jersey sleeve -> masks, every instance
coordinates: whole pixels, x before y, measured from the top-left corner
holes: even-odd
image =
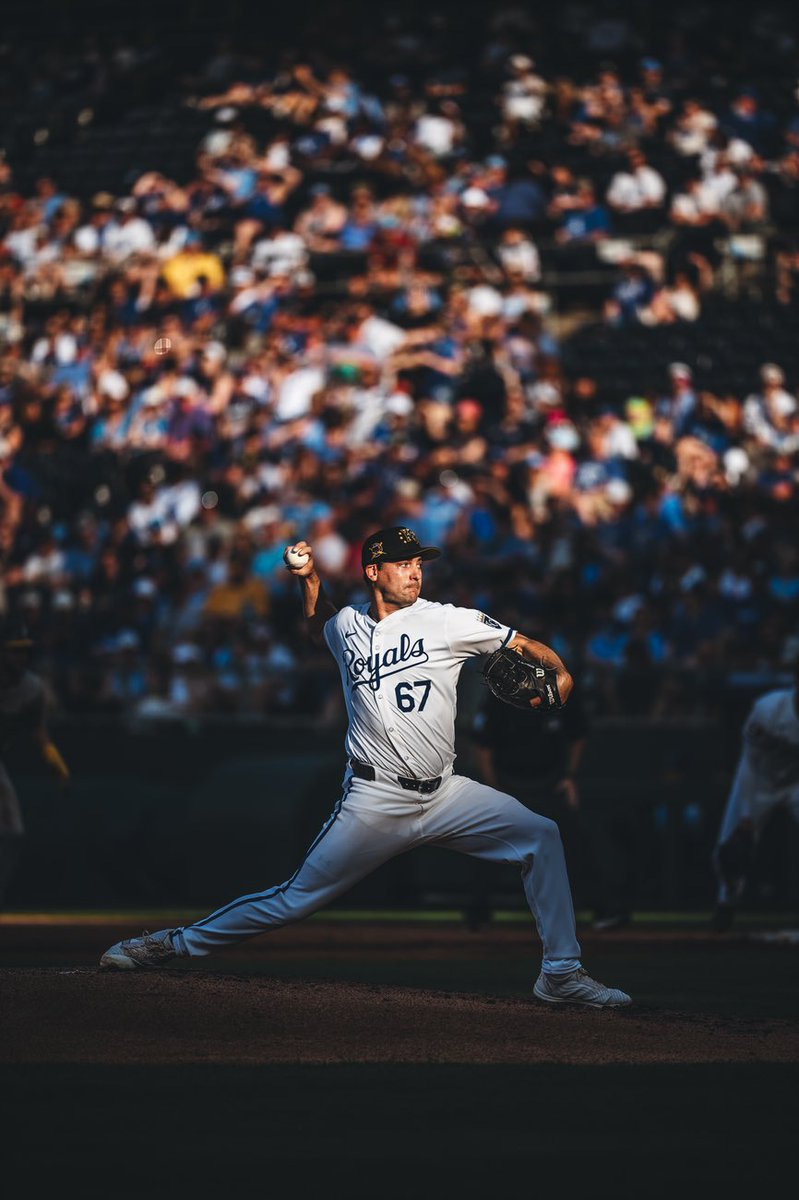
[[[446,634],[450,650],[457,658],[465,658],[488,654],[508,644],[515,635],[516,631],[478,610],[452,606],[447,615]]]
[[[340,648],[342,637],[340,629],[341,610],[327,621],[323,627],[323,635],[326,643],[331,652],[335,655]]]

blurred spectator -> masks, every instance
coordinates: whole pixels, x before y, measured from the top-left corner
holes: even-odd
[[[750,87],[742,90],[734,97],[727,110],[721,115],[720,126],[729,136],[739,138],[759,155],[768,152],[776,121],[775,115],[763,108],[756,88]]]
[[[219,256],[204,249],[201,235],[193,231],[186,238],[184,247],[161,265],[161,274],[172,295],[180,299],[190,299],[195,295],[201,281],[206,281],[209,288],[214,291],[222,287],[225,281],[225,269]]]
[[[135,197],[121,197],[114,205],[112,219],[104,228],[102,243],[102,252],[114,263],[120,263],[135,255],[151,255],[155,249],[155,237],[150,223],[138,215],[138,207]]]
[[[311,190],[311,204],[301,212],[294,226],[295,233],[299,235],[312,253],[328,253],[338,248],[341,234],[347,220],[347,209],[332,197],[329,185],[320,183],[314,185]]]
[[[696,410],[698,402],[693,379],[693,370],[685,363],[671,363],[668,369],[671,386],[670,394],[662,398],[659,409],[669,420],[674,438],[678,439],[688,428]]]
[[[733,232],[753,232],[765,230],[769,214],[768,195],[762,183],[758,180],[756,172],[750,166],[743,166],[738,170],[736,186],[723,200],[721,206],[721,216]]]
[[[781,368],[775,363],[766,363],[760,369],[761,389],[752,393],[744,401],[743,416],[745,429],[753,435],[761,446],[771,448],[782,453],[795,454],[799,449],[799,430],[794,419],[797,412],[797,400],[784,388],[785,376]]]
[[[642,263],[630,258],[620,264],[621,277],[613,287],[611,295],[605,305],[605,316],[611,322],[617,325],[640,323],[643,315],[649,310],[657,290],[655,281]]]
[[[688,158],[698,157],[706,150],[711,137],[718,125],[717,117],[697,97],[687,97],[683,102],[681,110],[669,135],[669,140],[679,154]]]
[[[513,54],[508,61],[508,77],[502,86],[501,95],[502,127],[501,138],[504,145],[512,145],[518,137],[520,130],[533,129],[539,126],[543,117],[548,87],[546,82],[535,70],[535,62],[525,54]]]
[[[611,234],[611,222],[607,210],[597,202],[595,186],[589,179],[578,180],[574,201],[564,213],[555,234],[555,240],[559,248],[555,261],[565,269],[586,269],[596,265],[595,244]]]
[[[482,176],[482,186],[492,203],[492,225],[499,230],[517,226],[529,231],[543,219],[546,208],[546,197],[540,184],[528,170],[512,169],[503,155],[490,155],[486,160],[486,169]]]
[[[268,590],[263,580],[254,577],[249,570],[249,563],[242,557],[237,556],[230,559],[226,579],[212,587],[205,601],[204,612],[205,616],[218,620],[229,621],[239,621],[244,618],[255,619],[263,619],[269,615],[270,599]]]
[[[701,314],[701,301],[699,289],[688,271],[676,271],[673,280],[655,289],[648,305],[639,317],[645,324],[667,324],[678,321],[696,321]]]
[[[535,244],[520,227],[512,227],[503,231],[497,251],[502,266],[508,277],[513,280],[521,280],[526,283],[537,283],[541,276],[540,256]]]
[[[662,223],[662,217],[666,194],[666,183],[658,171],[648,164],[645,154],[638,148],[628,154],[628,169],[616,172],[610,182],[606,195],[606,202],[613,214],[614,228],[618,233],[627,235],[654,232]]]

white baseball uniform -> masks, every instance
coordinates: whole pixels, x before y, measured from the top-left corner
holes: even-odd
[[[173,935],[180,949],[195,957],[305,917],[332,901],[384,862],[416,846],[433,844],[491,861],[516,864],[543,944],[543,970],[553,973],[570,972],[581,965],[570,887],[557,824],[532,812],[512,797],[453,772],[457,680],[466,658],[491,652],[513,639],[514,631],[476,610],[419,600],[377,622],[369,615],[369,604],[345,607],[325,624],[324,637],[340,668],[349,719],[343,795],[295,874],[281,885],[240,898]]]
[[[760,697],[752,707],[743,728],[743,745],[735,775],[722,818],[714,855],[742,823],[751,822],[754,838],[758,838],[768,816],[777,805],[785,804],[794,819],[799,824],[799,719],[796,688],[771,691]],[[728,903],[734,899],[727,884],[720,877],[718,903]]]

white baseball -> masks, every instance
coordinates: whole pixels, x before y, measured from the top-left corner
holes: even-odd
[[[310,556],[306,553],[296,551],[293,547],[287,547],[283,555],[285,563],[291,568],[298,568],[302,567],[308,563]]]

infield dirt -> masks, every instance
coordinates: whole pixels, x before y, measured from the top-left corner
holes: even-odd
[[[519,1063],[626,1064],[799,1061],[799,1028],[787,1021],[744,1019],[630,1009],[614,1011],[552,1008],[530,1001],[329,982],[291,982],[188,971],[140,971],[133,975],[82,968],[68,969],[21,969],[4,973],[2,984],[4,1018],[0,1035],[0,1061],[7,1063],[183,1064],[200,1063],[254,1065],[272,1063]]]
[[[799,1024],[782,1010],[698,1011],[696,1005],[659,1005],[648,1000],[617,1010],[549,1007],[522,992],[494,994],[510,971],[534,971],[529,933],[519,929],[493,929],[479,936],[454,928],[305,924],[217,957],[150,971],[110,972],[97,970],[98,951],[132,930],[113,924],[14,923],[5,917],[0,932],[6,965],[0,974],[0,1062],[7,1064],[79,1063],[113,1065],[217,1064],[222,1065],[383,1063],[402,1064],[641,1064],[796,1063],[799,1059]],[[728,960],[741,952],[752,955],[766,995],[769,965],[796,963],[796,949],[734,946],[687,932],[658,935],[656,955],[666,956],[678,946],[688,953],[695,982],[702,973],[718,980]],[[624,952],[631,960],[653,954],[653,935],[633,930],[602,945],[603,982],[626,984],[614,959]],[[366,981],[354,971],[360,961],[384,972],[379,983]],[[446,974],[454,981],[446,990],[424,985]],[[421,986],[397,986],[416,973]],[[588,967],[601,952],[589,948]],[[340,977],[330,978],[332,962]]]

